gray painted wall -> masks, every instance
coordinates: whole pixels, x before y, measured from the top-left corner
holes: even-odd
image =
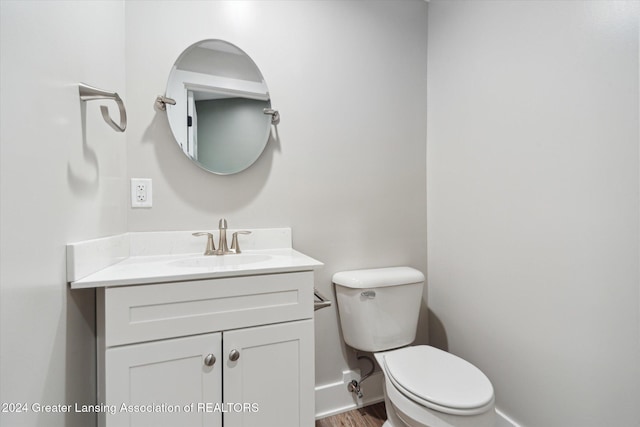
[[[70,291],[66,282],[65,245],[71,242],[126,232],[126,162],[125,135],[113,131],[102,119],[98,102],[80,103],[77,84],[83,82],[120,93],[127,104],[129,99],[125,91],[125,60],[124,3],[115,2],[2,1],[0,6],[0,203],[0,402],[27,403],[29,413],[0,413],[0,426],[86,427],[94,424],[96,415],[79,413],[57,414],[32,412],[31,404],[95,404],[95,318],[93,291]],[[114,104],[109,106],[117,121],[118,111]]]
[[[435,2],[429,4],[428,189],[428,274],[430,307],[438,321],[432,321],[432,341],[478,365],[494,382],[499,407],[524,426],[636,426],[640,424],[639,192],[638,2],[589,1],[517,1]]]
[[[427,3],[420,1],[346,1],[154,2],[126,2],[127,64],[128,109],[132,118],[127,134],[128,176],[153,178],[154,208],[129,210],[128,225],[130,231],[215,229],[219,218],[227,217],[230,227],[292,227],[294,247],[326,264],[317,274],[316,286],[326,295],[333,295],[331,276],[338,270],[407,264],[426,272],[426,41]],[[152,102],[165,88],[170,68],[183,49],[197,41],[211,38],[223,39],[234,44],[250,55],[262,72],[268,86],[273,107],[281,112],[282,119],[261,157],[253,166],[238,175],[220,176],[210,174],[191,163],[174,142],[165,114],[153,110]],[[342,370],[358,367],[354,356],[342,343],[335,306],[316,313],[316,383],[320,385],[342,380]],[[148,31],[148,22],[170,22],[182,31]],[[426,315],[420,337],[426,341]]]

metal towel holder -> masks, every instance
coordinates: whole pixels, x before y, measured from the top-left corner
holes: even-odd
[[[120,123],[118,124],[111,119],[107,106],[101,105],[100,108],[103,118],[108,125],[118,132],[124,132],[127,125],[127,121],[126,110],[123,102],[119,95],[115,92],[111,92],[100,89],[83,83],[79,83],[79,93],[81,101],[100,100],[105,99],[114,100],[118,107],[120,114]]]

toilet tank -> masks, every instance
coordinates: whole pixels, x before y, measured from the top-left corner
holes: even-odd
[[[353,348],[364,351],[375,352],[401,347],[410,344],[415,338],[425,278],[422,272],[409,267],[392,267],[386,268],[347,271],[335,273],[332,280],[336,287],[336,294],[341,326],[345,342]]]

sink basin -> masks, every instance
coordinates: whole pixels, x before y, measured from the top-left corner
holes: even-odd
[[[232,254],[220,256],[201,256],[179,260],[171,262],[171,265],[178,267],[193,268],[231,268],[238,267],[265,262],[273,259],[272,255],[262,254]]]

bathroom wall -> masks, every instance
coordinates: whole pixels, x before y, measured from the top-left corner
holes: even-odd
[[[435,0],[429,3],[428,36],[428,133],[427,166],[429,298],[434,320],[431,324],[431,340],[479,366],[492,379],[500,409],[523,426],[636,426],[640,424],[639,171],[639,6],[638,2],[576,1],[496,1],[448,2]]]
[[[316,287],[332,296],[331,275],[338,270],[407,264],[426,271],[426,18],[427,3],[422,1],[259,1],[163,2],[127,1],[126,6],[126,68],[130,126],[127,132],[128,176],[153,178],[153,208],[128,210],[128,226],[130,231],[215,229],[219,218],[227,217],[230,227],[292,227],[294,247],[326,264],[317,274]],[[247,52],[261,69],[272,96],[272,105],[283,115],[263,156],[251,168],[237,175],[219,176],[207,173],[187,160],[173,140],[165,114],[152,109],[155,96],[164,93],[169,72],[178,55],[190,44],[209,37],[227,40]],[[321,385],[342,380],[342,370],[359,367],[342,343],[335,306],[316,313],[316,384]],[[426,322],[420,336],[426,340]]]
[[[0,293],[0,402],[28,404],[28,413],[0,413],[0,426],[92,426],[96,420],[93,415],[38,413],[31,411],[33,403],[57,405],[95,402],[94,300],[92,291],[69,291],[66,281],[65,243],[126,232],[126,195],[124,191],[126,168],[125,135],[114,132],[102,119],[97,101],[82,106],[78,94],[78,81],[120,92],[126,103],[124,57],[124,2],[6,1],[0,3],[0,122],[0,240],[1,244]]]

